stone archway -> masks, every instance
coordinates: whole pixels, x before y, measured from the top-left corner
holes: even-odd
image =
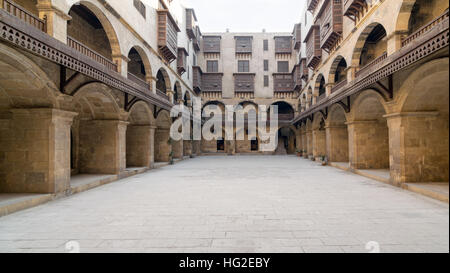
[[[319,74],[316,79],[314,89],[313,95],[316,99],[316,103],[325,98],[326,94],[326,83],[325,78],[323,74]]]
[[[388,115],[389,134],[390,140],[391,176],[394,183],[415,182],[447,182],[449,178],[449,83],[448,75],[449,71],[449,58],[443,58],[434,60],[424,64],[409,75],[400,88],[395,113]]]
[[[76,113],[60,110],[61,99],[62,95],[58,92],[54,83],[49,79],[48,75],[31,60],[12,48],[0,42],[0,164],[0,193],[63,193],[69,188],[70,178],[70,127]]]
[[[151,168],[154,162],[154,146],[156,123],[153,116],[152,111],[148,104],[142,101],[139,101],[131,108],[128,119],[129,123],[127,130],[126,141],[126,159],[127,167],[144,167]]]
[[[121,71],[122,65],[122,54],[118,38],[117,33],[107,17],[96,4],[89,1],[80,1],[72,5],[68,13],[72,18],[67,25],[67,33],[68,37],[73,39],[92,49],[104,57],[114,62],[117,66],[119,72]]]
[[[115,98],[112,94],[112,90],[107,86],[101,83],[93,83],[85,85],[75,92],[72,108],[79,114],[72,125],[74,159],[72,159],[74,168],[71,174],[119,174],[126,169],[126,133],[128,122],[126,122],[126,114],[117,103]]]
[[[312,125],[312,146],[313,152],[312,151],[313,158],[317,160],[321,157],[322,157],[326,156],[326,131],[325,118],[321,112],[319,112],[314,115],[314,119]]]
[[[357,67],[363,67],[384,54],[387,54],[387,39],[386,41],[387,34],[386,30],[382,24],[375,22],[373,22],[364,29],[358,38],[355,47],[353,51],[352,60],[352,66],[356,68]]]
[[[171,84],[169,75],[165,69],[164,68],[160,68],[157,73],[156,78],[156,89],[165,94],[168,94],[171,90]]]
[[[389,169],[389,135],[387,123],[385,116],[386,114],[386,108],[384,100],[380,94],[372,90],[367,90],[360,93],[354,102],[353,108],[348,119],[349,145],[349,158],[352,169]]]
[[[143,49],[139,46],[134,46],[129,50],[128,57],[129,60],[128,65],[128,76],[134,76],[138,78],[138,83],[140,79],[147,84],[150,91],[152,90],[152,70],[150,62],[147,55]]]
[[[327,157],[330,162],[349,162],[349,151],[347,123],[346,113],[343,107],[338,104],[335,104],[330,108],[327,120],[326,121],[326,135]]]
[[[331,66],[328,78],[328,82],[329,84],[333,84],[338,83],[344,80],[346,80],[347,67],[347,63],[344,57],[343,57],[339,55],[339,56],[336,57]]]
[[[155,162],[169,162],[172,151],[172,142],[170,138],[170,128],[172,123],[169,112],[165,110],[161,110],[157,115],[156,124],[157,126],[155,136]]]

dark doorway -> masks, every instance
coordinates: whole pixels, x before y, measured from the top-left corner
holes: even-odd
[[[219,139],[218,141],[217,139],[217,151],[225,151],[225,143],[223,139]]]
[[[253,140],[251,140],[251,151],[258,151],[259,149],[259,143],[257,139]]]

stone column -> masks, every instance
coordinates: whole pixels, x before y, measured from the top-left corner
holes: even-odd
[[[47,30],[47,34],[60,41],[66,44],[67,42],[67,22],[73,18],[64,12],[56,7],[52,5],[51,1],[44,3],[40,1],[36,6],[38,10],[40,19],[46,19]]]
[[[80,140],[79,158],[80,172],[82,173],[95,174],[119,174],[126,169],[126,133],[128,122],[117,120],[90,120],[88,121],[81,121],[79,130]]]
[[[8,119],[2,120],[0,130],[0,138],[2,145],[0,145],[0,192],[9,193],[63,193],[70,188],[70,178],[71,174],[70,161],[70,131],[73,120],[77,113],[70,112],[54,109],[49,109],[17,109],[11,110]]]
[[[307,141],[306,128],[302,128],[301,130],[302,138],[302,149],[303,151],[307,151],[308,146]],[[304,158],[307,158],[308,157],[308,153],[306,152],[304,152],[303,155]]]
[[[390,164],[392,182],[396,185],[407,182],[447,182],[449,178],[449,155],[448,151],[449,139],[449,127],[448,118],[440,116],[439,112],[411,112],[407,113],[398,113],[385,116],[388,120],[389,134]]]
[[[316,129],[312,131],[313,145],[313,156],[316,160],[321,156],[327,155],[326,154],[326,131],[324,130]]]
[[[130,62],[130,59],[126,56],[119,54],[121,55],[113,55],[112,58],[114,63],[117,64],[118,70],[118,71],[123,77],[127,78],[128,76],[128,62]]]
[[[356,121],[348,122],[349,148],[349,159],[351,168],[356,169],[389,169],[389,158],[388,129],[386,123],[375,120],[377,121]]]
[[[296,150],[301,150],[299,151],[303,150],[302,133],[300,127],[297,131],[296,129]]]
[[[172,144],[173,158],[183,159],[183,153],[184,152],[183,147],[183,140],[175,141],[172,140]]]
[[[184,156],[191,156],[192,154],[192,141],[190,140],[185,140],[184,142],[183,140]]]
[[[334,86],[334,82],[333,84],[329,83],[328,82],[325,86],[326,92],[326,97],[329,97],[330,96],[332,92],[332,87]]]
[[[155,146],[155,162],[169,162],[169,154],[170,154],[172,150],[172,146],[169,142],[170,134],[170,128],[157,128],[155,134],[155,140],[154,144]]]
[[[313,134],[311,129],[307,129],[306,133],[307,145],[307,155],[312,157],[313,155]]]
[[[402,46],[401,44],[402,40],[408,36],[408,31],[406,30],[400,30],[392,33],[386,37],[387,41],[387,51],[388,55],[390,55],[399,50]]]
[[[156,127],[148,125],[132,125],[127,128],[126,146],[127,150],[126,153],[127,167],[152,167],[154,160],[154,136]]]
[[[347,69],[347,79],[348,83],[352,82],[356,77],[356,73],[358,68],[358,66],[349,66]]]
[[[349,153],[348,138],[348,133],[346,125],[326,125],[326,137],[327,157],[330,162],[348,162],[349,158],[348,153]]]

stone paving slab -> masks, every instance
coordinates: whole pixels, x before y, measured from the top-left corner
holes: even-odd
[[[373,241],[379,244],[381,252],[449,252],[449,205],[427,197],[332,167],[318,165],[314,162],[291,156],[209,156],[182,161],[175,165],[140,174],[78,194],[0,218],[0,252],[65,252],[67,243],[78,243],[81,252],[198,252],[205,253],[220,252],[286,252],[293,253],[316,252],[368,252],[366,244]]]

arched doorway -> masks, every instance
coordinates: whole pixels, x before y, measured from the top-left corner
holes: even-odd
[[[317,160],[321,157],[327,156],[326,155],[326,131],[325,118],[321,112],[318,113],[314,115],[314,119],[312,125],[312,140],[313,151],[312,153],[313,157]]]
[[[138,167],[151,167],[154,160],[154,147],[153,147],[155,132],[155,121],[151,110],[147,103],[139,101],[131,108],[128,120],[129,124],[127,129],[126,140],[126,158],[127,168]]]
[[[325,99],[326,93],[326,86],[325,77],[322,75],[324,74],[319,74],[316,80],[315,87],[315,91],[316,101],[319,102],[324,99]]]
[[[167,72],[162,68],[160,68],[157,73],[156,78],[156,89],[164,94],[168,95],[167,94],[171,87],[170,79]]]
[[[347,73],[346,75],[347,64],[346,60],[342,56],[338,56],[334,60],[330,70],[329,77],[329,83],[337,84],[338,83],[346,79]]]
[[[296,137],[295,133],[291,127],[283,127],[278,130],[278,146],[275,152],[276,156],[277,155],[295,154],[296,146]]]
[[[347,122],[345,110],[338,104],[336,104],[331,107],[329,112],[328,117],[326,124],[326,132],[327,154],[328,160],[331,162],[344,162],[348,163],[349,161],[348,132],[346,122]]]
[[[169,112],[165,110],[160,110],[157,116],[156,122],[157,126],[155,134],[155,162],[169,162],[172,154],[172,142],[170,138],[170,134],[171,120]]]
[[[391,156],[391,176],[394,183],[417,182],[448,182],[449,176],[449,80],[448,76],[449,70],[449,58],[443,58],[434,60],[424,64],[411,73],[399,89],[399,97],[398,112],[388,116]]]
[[[349,116],[348,128],[349,134],[349,156],[351,167],[355,169],[389,169],[389,136],[387,122],[385,117],[386,113],[385,109],[384,100],[380,94],[372,90],[365,90],[355,100],[352,111]]]

